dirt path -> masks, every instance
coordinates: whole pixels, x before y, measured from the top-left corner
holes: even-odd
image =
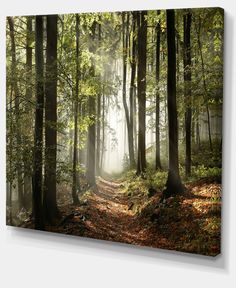
[[[100,239],[132,244],[148,246],[157,246],[155,241],[157,238],[156,230],[152,233],[150,225],[151,223],[140,218],[131,210],[132,203],[122,191],[122,184],[114,182],[107,181],[101,178],[97,179],[97,188],[92,191],[86,198],[86,202],[84,205],[76,207],[71,206],[72,211],[71,215],[61,226],[62,231],[56,231],[58,232]],[[166,243],[166,248],[170,247],[169,246],[166,239],[162,239],[162,245]],[[64,213],[68,215],[68,210]]]
[[[97,182],[97,188],[88,198],[88,205],[86,211],[86,218],[85,222],[86,230],[85,235],[89,237],[135,244],[144,245],[145,237],[143,232],[144,228],[140,224],[137,218],[131,209],[129,209],[132,204],[128,200],[128,199],[121,190],[121,185],[114,182],[110,182],[100,178]]]
[[[99,178],[97,181],[97,187],[84,196],[83,201],[79,206],[68,205],[60,206],[64,219],[57,227],[47,227],[47,230],[62,233],[87,237],[158,248],[198,253],[208,255],[218,255],[220,247],[220,207],[220,202],[216,203],[212,202],[211,198],[214,193],[220,194],[220,188],[219,184],[205,183],[196,183],[189,187],[189,192],[185,195],[169,198],[165,204],[158,204],[160,195],[156,194],[150,198],[144,198],[141,194],[138,199],[140,203],[145,204],[141,214],[136,213],[131,209],[132,201],[138,200],[134,196],[128,197],[122,190],[123,188],[121,183],[112,182]]]

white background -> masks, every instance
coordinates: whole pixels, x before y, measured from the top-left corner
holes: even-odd
[[[236,220],[235,213],[236,209],[235,172],[235,149],[236,145],[235,130],[236,117],[235,96],[236,65],[235,58],[235,22],[236,12],[234,0],[215,1],[194,0],[190,1],[174,0],[170,1],[166,0],[159,1],[149,0],[83,0],[41,0],[37,1],[29,0],[1,0],[0,5],[0,125],[0,185],[1,189],[0,198],[0,286],[5,288],[20,287],[44,288],[49,287],[107,287],[111,288],[120,287],[206,287],[236,287],[236,263],[235,258],[236,236]],[[224,164],[223,235],[223,246],[222,255],[215,258],[203,257],[150,249],[145,249],[118,244],[113,244],[99,241],[12,228],[5,226],[5,15],[27,15],[31,14],[66,13],[84,11],[115,11],[120,10],[201,7],[207,6],[219,6],[225,8],[225,82],[224,105]]]

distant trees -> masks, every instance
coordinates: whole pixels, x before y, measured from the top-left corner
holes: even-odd
[[[7,17],[8,22],[10,31],[11,47],[11,80],[12,90],[14,94],[14,101],[15,119],[16,121],[20,119],[21,116],[20,111],[20,93],[18,85],[17,72],[16,48],[15,37],[14,31],[15,31],[14,25],[14,21],[13,17]],[[21,209],[22,208],[24,203],[23,198],[24,197],[23,192],[23,186],[22,155],[21,144],[22,146],[21,129],[20,125],[16,125],[15,127],[16,141],[16,149],[18,152],[18,158],[16,170],[17,170],[17,180],[18,200],[19,208]]]

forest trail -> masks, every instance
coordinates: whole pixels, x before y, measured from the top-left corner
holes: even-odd
[[[124,192],[126,183],[120,183],[113,181],[109,181],[98,177],[96,188],[91,189],[82,196],[80,205],[75,206],[67,203],[60,206],[60,210],[64,219],[56,226],[46,227],[46,230],[67,234],[112,241],[164,249],[178,250],[188,252],[202,253],[213,256],[220,252],[220,201],[221,189],[218,180],[210,179],[203,179],[192,183],[187,186],[187,192],[183,195],[168,198],[165,203],[160,203],[161,192],[160,191],[150,197],[140,194],[130,196]]]
[[[171,246],[166,239],[156,233],[156,228],[153,232],[153,224],[147,219],[139,217],[132,209],[133,208],[133,204],[122,190],[124,184],[111,181],[108,181],[99,177],[97,180],[97,187],[92,190],[86,197],[85,202],[78,206],[70,206],[71,211],[68,211],[68,205],[66,208],[65,215],[69,215],[60,226],[60,231],[53,229],[55,232],[59,232],[92,238],[96,238],[100,239],[120,242],[145,246],[161,246],[163,248],[170,248]]]

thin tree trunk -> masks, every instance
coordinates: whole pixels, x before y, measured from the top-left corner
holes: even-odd
[[[130,123],[132,118],[131,111],[129,111],[127,102],[126,97],[126,92],[127,72],[127,65],[128,57],[127,59],[128,54],[128,50],[129,20],[129,14],[126,12],[122,12],[122,24],[123,44],[123,103],[125,114],[127,129],[129,156],[129,158],[130,168],[134,167],[135,164],[134,157],[133,134],[133,128],[132,128]],[[124,16],[127,14],[127,17]],[[126,21],[126,26],[125,23],[125,19]]]
[[[133,31],[132,38],[132,45],[131,64],[131,71],[130,90],[130,138],[131,144],[130,142],[131,147],[130,148],[132,155],[132,162],[133,160],[132,166],[135,166],[135,158],[134,156],[135,152],[134,143],[138,141],[134,139],[136,138],[136,132],[134,122],[136,125],[136,121],[135,117],[136,113],[135,114],[136,110],[135,104],[136,105],[135,85],[136,65],[136,52],[137,46],[135,34],[136,32],[136,12],[131,13],[133,17],[132,26],[132,33]]]
[[[163,193],[163,197],[166,198],[179,193],[183,192],[183,186],[179,174],[179,169],[178,146],[178,129],[177,116],[176,93],[176,55],[175,32],[175,10],[167,10],[167,43],[168,57],[167,80],[167,104],[168,108],[169,144],[169,169],[167,181],[166,188]]]
[[[137,100],[136,91],[136,87],[134,87],[133,94],[134,92],[133,103],[134,101],[133,108],[134,106],[133,120],[134,126],[133,124],[134,128],[133,126],[134,133],[133,131],[134,137],[134,151],[136,156],[137,154],[138,149],[137,146],[138,146],[137,143],[137,103],[136,98]]]
[[[27,17],[27,26],[26,47],[26,84],[27,82],[26,91],[26,97],[25,112],[27,116],[27,122],[32,120],[31,119],[31,113],[29,113],[29,109],[30,109],[29,103],[32,99],[32,49],[31,45],[32,41],[32,17]],[[24,172],[23,170],[24,178],[24,207],[29,207],[29,201],[31,194],[31,175],[30,166],[27,159],[28,159],[28,154],[27,156],[28,151],[24,148],[28,146],[28,142],[27,140],[31,132],[30,126],[26,123],[28,126],[24,127],[24,142],[23,149],[26,151],[23,151],[23,162]]]
[[[36,81],[36,98],[35,121],[34,143],[33,178],[32,176],[33,197],[33,210],[35,221],[35,229],[40,230],[44,230],[44,219],[42,201],[42,181],[43,183],[42,171],[43,163],[42,165],[43,142],[43,126],[44,104],[44,75],[43,44],[43,16],[36,16],[35,37],[35,59]]]
[[[47,17],[47,36],[46,59],[46,71],[45,94],[46,99],[45,104],[45,164],[44,197],[44,208],[46,220],[50,223],[54,223],[59,214],[57,206],[56,193],[56,170],[57,148],[57,19],[58,15],[51,15]]]
[[[191,128],[192,114],[192,110],[191,105],[192,107],[191,90],[191,65],[192,67],[191,60],[191,14],[189,11],[188,13],[184,15],[184,70],[184,86],[185,102],[186,106],[185,119],[185,146],[186,144],[185,151],[185,174],[187,177],[191,175]]]
[[[101,162],[100,167],[103,171],[104,162],[104,158],[105,142],[105,91],[104,86],[103,84],[102,100],[102,145],[101,158]]]
[[[95,165],[96,135],[96,103],[95,96],[89,96],[88,99],[88,112],[90,119],[90,124],[88,128],[88,132],[87,151],[87,162],[86,177],[88,182],[90,186],[94,186],[96,184],[95,177]],[[92,26],[91,37],[90,52],[93,53],[92,60],[92,65],[90,75],[91,77],[95,77],[95,65],[94,60],[95,46],[94,39],[95,41],[95,36],[96,22],[94,21]]]
[[[99,95],[98,93],[97,102],[97,132],[96,155],[96,174],[99,175],[100,175],[100,161],[101,143],[101,89],[101,85],[100,83]],[[98,34],[99,47],[101,47],[101,24],[99,24],[98,27]],[[100,80],[101,82],[101,75],[99,75]],[[100,55],[101,57],[101,52]]]
[[[11,72],[11,79],[14,92],[15,112],[15,120],[18,124],[16,127],[16,148],[18,157],[17,162],[17,178],[18,198],[18,202],[19,208],[20,210],[23,206],[23,194],[22,161],[22,144],[20,124],[20,106],[19,101],[20,95],[18,86],[17,75],[17,71],[16,50],[15,40],[14,29],[14,21],[13,17],[7,17],[8,22],[10,30],[11,46],[11,55],[12,59]]]
[[[145,18],[147,17],[147,11],[138,12],[137,18],[138,34],[138,49],[137,47],[138,55],[138,73],[137,77],[138,99],[138,121],[139,125],[138,132],[138,152],[137,171],[137,175],[143,175],[146,169],[146,139],[145,135],[146,125],[146,71],[147,49],[147,22]]]
[[[73,177],[72,190],[72,194],[73,204],[76,205],[79,203],[79,200],[77,191],[80,192],[79,177],[77,169],[78,163],[78,150],[77,145],[78,147],[78,118],[79,90],[79,82],[80,78],[79,65],[80,58],[79,60],[79,37],[80,39],[79,24],[80,20],[78,14],[76,14],[76,81],[75,85],[74,106],[74,133],[73,160]]]
[[[155,129],[156,135],[156,169],[161,169],[160,149],[160,93],[159,89],[160,75],[160,42],[161,30],[160,21],[159,19],[156,28],[156,125]],[[158,9],[157,13],[158,17],[160,15],[160,11]]]

